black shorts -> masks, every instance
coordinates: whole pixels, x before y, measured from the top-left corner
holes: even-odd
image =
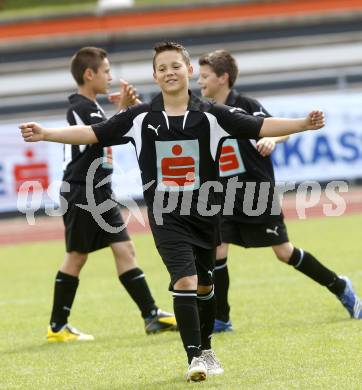
[[[86,193],[86,187],[83,185],[71,184],[71,191],[67,193],[60,193],[68,202],[67,210],[63,216],[65,230],[66,252],[76,251],[82,253],[89,253],[108,246],[113,243],[130,240],[127,230],[120,212],[120,207],[117,205],[109,210],[101,214],[103,227],[95,220],[90,211],[81,208],[76,204],[87,204]],[[112,192],[111,188],[101,188],[93,189],[95,203],[98,205],[111,197]],[[111,231],[103,230],[106,229]]]
[[[283,220],[270,221],[270,223],[258,224],[239,223],[234,221],[223,219],[221,224],[222,238],[222,243],[230,243],[247,248],[252,247],[268,247],[285,243],[289,241],[286,226]]]
[[[215,265],[216,255],[216,249],[207,249],[196,246],[186,242],[179,242],[177,243],[163,243],[157,247],[159,253],[170,275],[171,280],[170,285],[170,289],[172,292],[174,284],[181,278],[187,276],[198,275],[198,284],[202,286],[209,286],[213,284],[213,273]]]

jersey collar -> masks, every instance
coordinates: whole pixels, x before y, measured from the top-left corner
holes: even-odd
[[[97,106],[98,105],[97,102],[96,102],[81,94],[77,93],[72,93],[68,98],[70,104],[74,104],[82,102],[86,103],[90,103]]]
[[[188,92],[189,94],[189,100],[188,104],[187,111],[201,111],[202,104],[203,104],[201,100],[189,90]],[[151,104],[151,110],[154,111],[164,111],[164,104],[163,97],[161,93],[159,93],[156,97],[152,99]]]
[[[226,100],[225,105],[231,106],[235,106],[237,100],[238,94],[236,90],[232,89],[231,89],[228,95]]]

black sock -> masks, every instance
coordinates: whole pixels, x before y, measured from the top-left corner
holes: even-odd
[[[174,311],[180,334],[188,359],[188,362],[191,363],[192,358],[201,355],[201,343],[200,322],[197,301],[197,297],[196,290],[174,290],[173,294],[174,302]]]
[[[229,276],[227,264],[227,257],[216,261],[216,265],[214,271],[214,288],[216,300],[216,318],[225,322],[229,321],[229,317],[230,307],[228,301],[229,280]]]
[[[327,268],[317,260],[314,256],[307,252],[305,252],[301,249],[294,248],[293,252],[290,258],[288,263],[293,266],[299,271],[309,277],[323,286],[327,287],[333,294],[340,295],[344,291],[346,284],[344,280],[338,277],[339,276]]]
[[[214,324],[216,311],[216,301],[213,288],[210,293],[204,294],[197,294],[197,301],[199,313],[200,322],[201,340],[201,350],[211,349],[211,339],[213,331]]]
[[[50,322],[51,328],[55,331],[59,330],[67,323],[68,319],[75,296],[79,282],[78,276],[77,277],[58,271],[55,281],[54,292],[53,305]]]
[[[156,315],[158,309],[152,296],[150,290],[146,281],[145,276],[141,269],[135,268],[125,272],[121,275],[119,275],[119,279],[131,297],[140,309],[143,318],[152,317]]]

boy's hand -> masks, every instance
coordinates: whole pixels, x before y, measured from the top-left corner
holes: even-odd
[[[28,123],[24,123],[20,125],[19,124],[19,129],[21,129],[21,133],[24,140],[24,141],[29,142],[36,142],[41,141],[45,139],[45,130],[38,123],[34,122],[30,122]]]
[[[325,125],[324,114],[321,110],[315,110],[310,112],[306,118],[306,129],[315,130],[322,128]]]
[[[112,103],[118,106],[118,108],[120,111],[130,106],[137,104],[141,103],[140,102],[136,93],[136,89],[130,84],[128,84],[128,82],[121,79],[120,82],[120,92],[113,93],[108,96],[108,100]]]
[[[265,157],[270,155],[273,151],[275,149],[276,143],[274,139],[269,137],[264,137],[257,142],[256,147],[261,156]]]

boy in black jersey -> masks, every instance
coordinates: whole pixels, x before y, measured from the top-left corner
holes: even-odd
[[[68,208],[63,217],[65,226],[66,246],[65,259],[56,276],[53,306],[47,338],[51,342],[81,340],[93,340],[93,336],[82,333],[68,324],[68,319],[79,281],[78,277],[91,252],[109,246],[113,254],[119,279],[139,308],[144,319],[146,334],[155,333],[165,330],[176,330],[176,320],[172,314],[163,312],[156,306],[143,273],[136,263],[134,246],[124,225],[119,206],[115,205],[103,214],[106,231],[100,225],[89,211],[82,209],[77,205],[86,203],[86,185],[91,186],[95,202],[98,205],[112,199],[111,182],[98,186],[101,182],[112,174],[112,148],[96,145],[64,145],[64,171],[63,182],[69,183],[68,191],[62,191],[61,195],[68,201]],[[71,63],[71,72],[78,86],[78,92],[69,97],[70,106],[67,112],[67,120],[70,125],[82,124],[91,125],[99,123],[106,119],[104,112],[96,100],[97,95],[107,93],[109,85],[112,79],[107,54],[103,49],[94,47],[83,47],[73,57]],[[121,95],[113,99],[121,106],[131,103],[135,98],[132,94],[132,88],[124,83]],[[87,174],[92,163],[99,160],[90,183],[87,179]]]
[[[334,293],[348,311],[352,318],[362,318],[362,304],[354,292],[348,278],[338,276],[323,265],[312,255],[302,249],[297,249],[289,241],[282,212],[276,215],[271,212],[275,186],[274,171],[270,155],[274,148],[276,143],[285,141],[285,136],[276,138],[242,139],[229,139],[224,142],[219,164],[220,176],[221,181],[226,185],[230,178],[237,177],[238,182],[245,184],[236,190],[236,196],[232,215],[222,215],[222,244],[217,249],[217,257],[214,278],[217,308],[214,332],[232,331],[232,326],[229,316],[230,307],[228,301],[229,276],[227,265],[228,243],[246,247],[272,247],[277,258],[287,264],[294,266],[298,270]],[[203,96],[214,99],[218,103],[240,108],[249,114],[266,117],[271,116],[257,100],[241,94],[232,88],[238,75],[238,68],[235,60],[226,50],[217,50],[199,58],[200,72],[198,81]],[[250,199],[250,204],[256,205],[262,196],[261,183],[268,183],[268,193],[265,197],[266,209],[261,215],[255,216],[248,215],[244,210],[246,194],[245,189],[248,183],[255,183],[254,199]],[[231,156],[235,159],[235,164],[231,163]]]
[[[189,91],[189,77],[193,74],[189,55],[183,46],[172,42],[164,42],[155,46],[153,62],[154,78],[160,87],[162,93],[155,97],[151,103],[134,106],[102,123],[91,126],[74,126],[69,128],[47,129],[33,122],[20,125],[24,141],[33,142],[42,140],[75,144],[93,144],[98,142],[104,146],[118,144],[128,140],[135,146],[144,186],[144,196],[148,209],[150,224],[156,246],[170,275],[174,301],[174,310],[183,344],[187,354],[189,366],[186,376],[188,381],[203,381],[208,374],[221,374],[223,370],[211,348],[211,337],[215,315],[215,303],[212,276],[215,258],[215,247],[220,243],[218,195],[224,190],[218,180],[218,156],[222,140],[230,135],[242,138],[256,138],[260,136],[279,136],[312,129],[318,129],[324,126],[324,115],[319,111],[313,111],[304,119],[260,118],[242,114],[237,109],[201,101]]]

